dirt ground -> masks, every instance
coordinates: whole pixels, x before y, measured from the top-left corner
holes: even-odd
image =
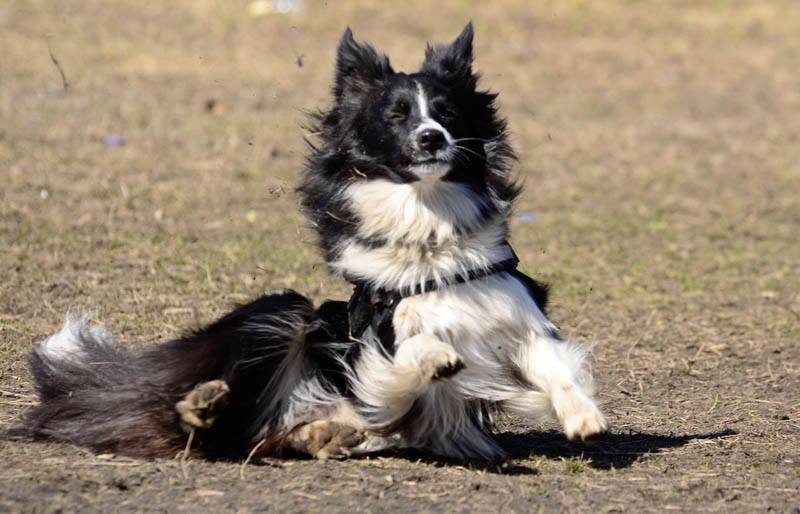
[[[327,276],[291,190],[303,157],[303,113],[327,102],[336,40],[346,25],[390,54],[396,67],[412,70],[420,63],[425,42],[452,39],[470,17],[476,23],[476,54],[484,85],[500,93],[527,186],[511,228],[525,271],[553,285],[552,315],[567,336],[594,346],[600,400],[614,427],[609,437],[590,446],[568,444],[553,426],[529,426],[514,418],[502,419],[499,436],[514,458],[501,466],[436,461],[417,454],[387,455],[343,462],[265,460],[242,468],[240,463],[136,461],[64,445],[0,443],[0,511],[412,512],[651,511],[800,512],[800,21],[800,5],[793,1],[626,1],[474,2],[306,2],[304,12],[252,16],[245,1],[104,2],[99,0],[1,2],[0,8],[0,428],[9,426],[35,399],[24,359],[32,344],[57,329],[67,309],[89,309],[127,345],[149,345],[200,324],[262,291],[293,287],[318,299],[348,295],[348,286]],[[67,91],[48,53],[48,42],[68,81]]]

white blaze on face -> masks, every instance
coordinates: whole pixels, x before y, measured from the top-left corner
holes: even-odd
[[[430,116],[427,100],[424,90],[421,84],[417,82],[417,99],[420,112],[421,121],[419,126],[415,129],[414,133],[418,134],[425,130],[432,129],[437,130],[443,133],[447,143],[445,146],[444,150],[446,150],[455,143],[450,133],[438,122],[432,118]]]
[[[451,168],[449,161],[454,151],[455,146],[455,142],[449,131],[438,122],[430,116],[427,100],[424,90],[421,84],[417,82],[417,98],[421,121],[411,135],[416,139],[424,130],[436,130],[442,133],[446,142],[442,149],[436,152],[436,157],[443,160],[442,162],[428,163],[413,165],[412,169],[421,179],[436,179],[446,174]]]

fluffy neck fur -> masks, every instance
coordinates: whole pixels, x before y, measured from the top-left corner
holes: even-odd
[[[370,45],[356,43],[348,31],[340,44],[332,108],[314,116],[311,131],[320,138],[310,145],[310,152],[298,191],[304,211],[316,231],[329,268],[338,275],[386,289],[402,289],[483,268],[506,258],[507,221],[519,189],[508,173],[514,156],[506,138],[506,123],[497,113],[494,94],[476,89],[478,75],[472,72],[472,31],[470,26],[450,45],[429,47],[421,71],[414,75],[395,74],[385,56],[379,55]],[[457,157],[451,162],[452,169],[441,180],[419,180],[397,159],[399,145],[375,146],[375,140],[400,142],[390,130],[382,106],[391,84],[416,84],[414,92],[422,80],[447,88],[458,111]]]
[[[340,169],[334,174],[327,166],[333,159],[311,160],[299,190],[306,213],[318,232],[327,263],[332,272],[349,280],[365,281],[374,287],[390,289],[408,289],[432,280],[442,282],[455,275],[465,275],[471,270],[485,268],[508,257],[504,243],[508,235],[507,221],[518,189],[509,181],[505,163],[511,154],[505,142],[495,140],[485,146],[486,163],[494,162],[495,166],[485,171],[487,178],[483,187],[448,180],[404,182],[393,181],[389,177],[371,178],[352,164],[339,162]],[[492,154],[492,148],[503,148],[503,158]]]
[[[480,197],[461,184],[444,182],[433,184],[394,184],[381,180],[351,185],[347,191],[351,204],[359,219],[356,238],[343,239],[339,246],[336,259],[328,263],[335,272],[351,280],[366,281],[375,287],[399,290],[411,289],[430,280],[442,282],[456,275],[466,276],[470,271],[485,268],[508,257],[504,242],[507,235],[505,206],[487,208]],[[384,244],[371,246],[361,242],[379,237]]]

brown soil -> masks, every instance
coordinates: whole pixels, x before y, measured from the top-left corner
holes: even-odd
[[[554,285],[551,313],[569,338],[594,343],[600,400],[614,425],[611,436],[591,446],[569,445],[553,426],[530,426],[505,418],[499,430],[514,458],[501,467],[436,461],[413,453],[339,462],[265,460],[241,468],[239,463],[133,461],[65,445],[1,443],[0,511],[435,511],[759,511],[798,512],[800,493],[800,69],[800,5],[792,1],[628,2],[441,2],[434,8],[423,2],[306,2],[306,13],[252,17],[245,2],[180,1],[158,2],[72,0],[4,2],[0,11],[0,427],[6,427],[35,400],[24,358],[34,342],[57,329],[67,308],[90,308],[127,345],[148,345],[204,322],[259,292],[291,286],[318,299],[346,296],[348,287],[326,275],[291,191],[302,156],[302,112],[324,104],[329,91],[335,42],[346,25],[390,54],[396,66],[408,69],[420,64],[425,41],[450,39],[470,17],[477,26],[477,61],[485,85],[498,92],[513,131],[526,190],[517,212],[536,215],[535,221],[514,220],[513,241],[527,272]],[[47,35],[69,83],[68,92],[48,54]]]

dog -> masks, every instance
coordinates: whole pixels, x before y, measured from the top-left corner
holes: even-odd
[[[561,339],[555,325],[545,316],[546,288],[517,269],[518,259],[509,243],[509,217],[520,188],[510,172],[515,157],[507,139],[506,123],[496,111],[496,95],[480,89],[473,67],[473,28],[471,22],[451,44],[428,46],[420,70],[410,74],[395,72],[387,57],[345,31],[338,45],[331,107],[312,116],[315,134],[298,189],[302,208],[316,231],[328,270],[355,286],[350,301],[327,301],[318,307],[293,290],[265,296],[237,308],[208,327],[135,355],[117,345],[107,331],[84,318],[68,318],[62,330],[35,347],[29,358],[40,401],[11,432],[22,439],[65,441],[105,452],[148,458],[173,457],[190,443],[193,454],[212,459],[239,459],[257,448],[267,454],[338,458],[392,449],[411,448],[446,458],[498,461],[506,455],[491,434],[498,413],[511,413],[535,421],[556,418],[569,440],[585,440],[605,434],[609,423],[593,401],[593,380],[586,348]]]

